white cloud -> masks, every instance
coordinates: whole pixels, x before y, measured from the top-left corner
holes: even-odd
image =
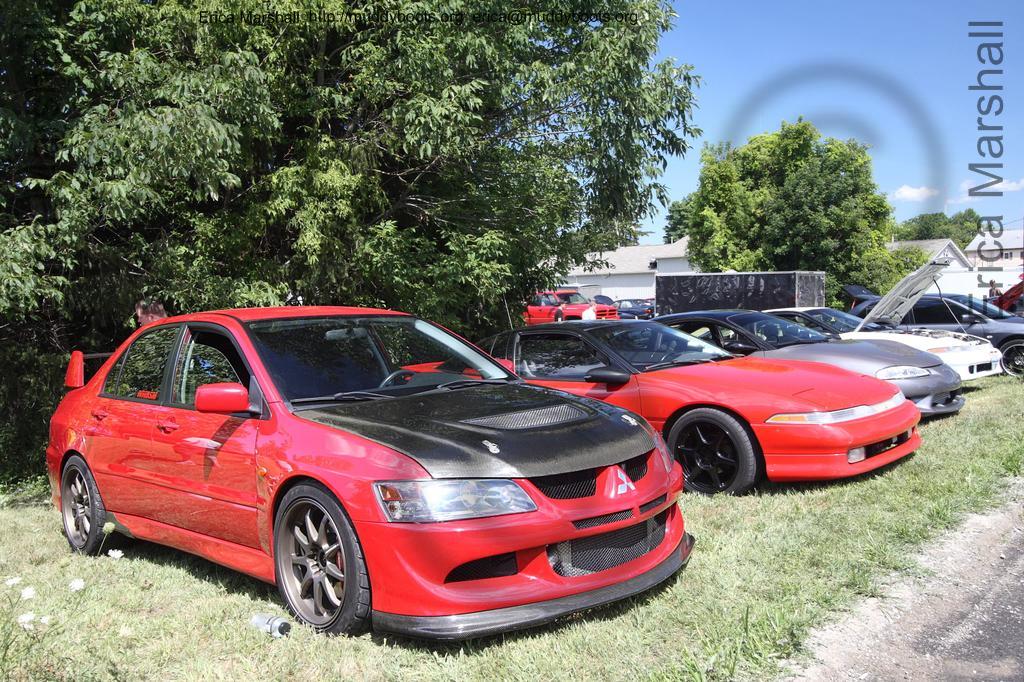
[[[925,186],[917,187],[912,187],[908,185],[903,185],[890,195],[892,199],[898,201],[921,202],[938,194],[939,190]]]

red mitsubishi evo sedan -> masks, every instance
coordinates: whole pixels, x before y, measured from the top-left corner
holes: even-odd
[[[215,311],[165,319],[137,330],[86,384],[81,353],[75,351],[66,378],[69,391],[52,418],[46,458],[53,496],[72,550],[94,554],[102,544],[104,523],[111,520],[119,532],[185,550],[277,585],[287,606],[303,622],[328,633],[354,633],[368,627],[429,638],[460,639],[540,624],[571,612],[625,598],[666,580],[687,562],[692,544],[677,504],[683,474],[654,430],[636,414],[607,404],[528,385],[468,343],[431,323],[393,311],[355,308],[293,307]]]

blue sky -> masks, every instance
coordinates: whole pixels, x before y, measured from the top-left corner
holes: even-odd
[[[877,186],[888,195],[897,219],[903,220],[923,212],[944,210],[949,214],[970,206],[984,215],[1003,215],[1009,229],[1024,225],[1024,40],[1024,2],[1013,0],[966,2],[962,0],[796,0],[720,2],[677,0],[675,28],[661,38],[659,57],[690,64],[703,80],[694,117],[703,134],[686,157],[672,159],[663,178],[672,199],[678,199],[697,188],[700,146],[729,138],[734,144],[803,115],[826,134],[843,139],[853,137],[869,144]],[[968,37],[967,21],[1003,21],[1005,59],[1002,65],[1005,105],[1003,115],[989,119],[1004,126],[1004,196],[966,200],[967,163],[978,161],[976,93],[967,89],[983,67],[975,54],[980,39]],[[661,242],[665,210],[642,225],[650,233],[641,243]]]

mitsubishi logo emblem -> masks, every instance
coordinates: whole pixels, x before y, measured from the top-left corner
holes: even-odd
[[[632,481],[621,468],[615,466],[615,470],[618,480],[615,491],[615,495],[621,495],[631,491],[635,491],[635,485]]]

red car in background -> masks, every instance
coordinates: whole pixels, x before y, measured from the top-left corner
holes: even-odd
[[[46,459],[54,504],[61,510],[65,535],[74,552],[95,553],[103,547],[106,521],[125,534],[182,549],[276,585],[287,606],[302,622],[328,633],[354,633],[367,628],[437,639],[465,639],[543,623],[562,615],[628,597],[664,581],[687,562],[692,544],[677,502],[683,474],[649,424],[629,411],[528,385],[470,344],[433,324],[393,311],[353,308],[293,307],[215,311],[168,318],[142,327],[85,383],[82,353],[73,353],[66,380],[69,390],[51,420]]]
[[[618,322],[586,321],[533,327],[501,333],[478,345],[495,357],[512,363],[517,373],[532,384],[605,401],[643,415],[660,434],[683,467],[686,489],[705,493],[739,493],[750,489],[762,473],[773,482],[840,478],[867,472],[906,456],[920,445],[918,408],[890,383],[825,364],[734,356],[699,339],[656,322],[631,320]]]
[[[524,315],[524,319],[527,325],[532,325],[569,320],[577,320],[582,319],[584,311],[591,305],[591,301],[575,290],[560,289],[537,293],[528,305]],[[596,319],[619,319],[618,311],[613,305],[595,304]]]

